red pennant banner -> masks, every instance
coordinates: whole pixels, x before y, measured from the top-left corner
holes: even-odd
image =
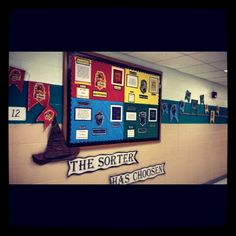
[[[44,129],[45,129],[50,125],[54,118],[57,114],[57,113],[49,104],[38,117],[36,121],[39,122],[39,121],[43,121],[44,123]]]
[[[10,66],[9,69],[9,86],[13,85],[13,84],[18,88],[21,93],[23,89],[24,78],[25,76],[25,71],[21,69],[13,67]]]
[[[39,82],[33,82],[29,81],[28,86],[28,111],[38,103],[39,103],[43,106],[46,107],[49,105],[50,99],[50,85],[48,84],[43,83]]]

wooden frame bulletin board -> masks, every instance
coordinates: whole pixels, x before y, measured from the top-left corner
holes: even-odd
[[[161,96],[162,72],[146,68],[142,66],[136,65],[91,52],[64,52],[63,81],[64,79],[64,101],[63,124],[63,129],[66,140],[68,146],[85,146],[115,143],[137,142],[155,140],[160,140]]]

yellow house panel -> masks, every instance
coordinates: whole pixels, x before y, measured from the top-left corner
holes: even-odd
[[[160,76],[157,75],[149,74],[143,72],[127,69],[125,69],[125,102],[127,103],[148,104],[154,105],[158,105],[159,96],[159,92]]]

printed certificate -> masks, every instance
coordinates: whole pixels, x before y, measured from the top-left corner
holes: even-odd
[[[157,78],[150,77],[149,83],[150,81],[149,86],[149,92],[153,94],[157,94],[158,93],[158,89],[159,85],[158,87],[159,81],[159,79]]]
[[[137,88],[138,86],[138,77],[134,75],[128,74],[127,77],[127,81],[126,85],[129,87]]]
[[[137,113],[135,112],[126,112],[126,120],[131,121],[136,121],[137,119]]]
[[[75,68],[75,80],[76,82],[80,82],[91,83],[91,64],[90,60],[82,59],[78,58],[76,59]]]
[[[91,109],[89,108],[75,108],[75,120],[91,120]]]

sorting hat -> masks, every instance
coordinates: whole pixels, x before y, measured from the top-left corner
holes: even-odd
[[[77,147],[67,147],[63,134],[60,128],[56,119],[56,118],[53,119],[51,128],[47,145],[46,151],[43,153],[37,154],[33,154],[32,157],[34,162],[40,165],[47,164],[45,163],[60,161],[67,160],[71,160],[75,158],[79,153],[81,148]]]

